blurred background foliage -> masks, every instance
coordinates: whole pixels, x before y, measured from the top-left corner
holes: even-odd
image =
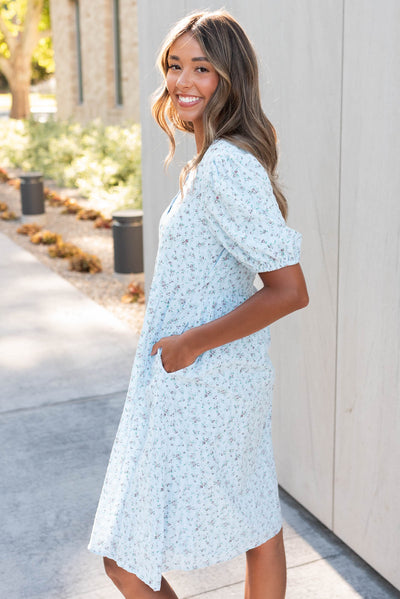
[[[136,123],[127,123],[123,125],[105,125],[98,119],[84,125],[76,122],[68,121],[57,121],[51,118],[45,122],[39,122],[31,118],[27,120],[8,120],[0,121],[0,164],[5,167],[14,167],[21,168],[25,171],[41,171],[47,179],[51,179],[61,186],[78,188],[83,197],[89,198],[96,207],[106,215],[110,215],[113,210],[121,208],[142,208],[141,183],[141,157],[140,126]]]

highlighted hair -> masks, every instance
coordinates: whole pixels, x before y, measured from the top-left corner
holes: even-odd
[[[168,54],[173,43],[183,34],[190,33],[199,44],[202,50],[219,75],[219,82],[203,113],[204,133],[203,145],[197,155],[183,167],[180,176],[180,190],[188,173],[198,165],[211,143],[218,138],[223,138],[254,155],[266,170],[270,178],[274,193],[283,217],[287,219],[287,202],[277,182],[276,168],[278,160],[276,131],[262,110],[260,97],[257,59],[253,47],[241,26],[227,11],[220,10],[199,12],[189,15],[178,22],[168,35],[163,44],[158,57],[157,63],[164,77],[164,82],[153,96],[152,113],[156,121],[169,137],[170,143],[170,150],[165,162],[169,164],[175,152],[175,129],[194,133],[193,123],[181,120],[173,105],[165,81],[168,69]]]

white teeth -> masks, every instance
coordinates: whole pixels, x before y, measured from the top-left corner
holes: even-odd
[[[180,96],[178,96],[180,102],[187,103],[187,104],[192,103],[200,99],[199,97],[189,96],[184,96],[186,97]]]

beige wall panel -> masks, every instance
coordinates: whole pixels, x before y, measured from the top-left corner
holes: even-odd
[[[345,21],[342,174],[341,195],[338,366],[338,378],[334,531],[393,584],[400,588],[400,350],[400,168],[400,113],[399,108],[400,86],[400,3],[396,0],[384,0],[377,11],[375,3],[355,0],[346,3]]]
[[[276,368],[276,384],[274,410],[274,440],[279,481],[285,489],[328,526],[332,526],[333,465],[334,439],[336,352],[338,223],[342,34],[342,2],[303,1],[298,3],[273,3],[274,11],[281,11],[276,21],[275,42],[269,61],[276,99],[274,103],[275,119],[280,136],[281,160],[281,175],[289,203],[289,224],[303,233],[302,263],[309,289],[310,303],[307,309],[291,315],[272,326],[272,358]],[[279,49],[272,62],[272,52]]]

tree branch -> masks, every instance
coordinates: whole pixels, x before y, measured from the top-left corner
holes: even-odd
[[[23,38],[21,42],[26,53],[32,54],[39,40],[39,32],[38,28],[43,5],[43,0],[28,0],[24,23],[24,27],[22,33]]]

